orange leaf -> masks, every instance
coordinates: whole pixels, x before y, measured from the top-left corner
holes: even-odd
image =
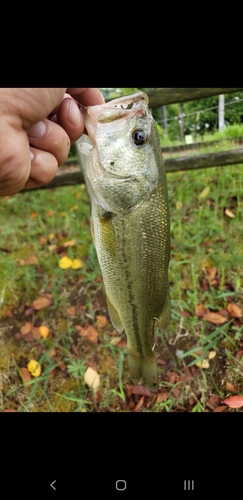
[[[68,310],[66,310],[69,315],[74,316],[76,315],[76,308],[73,306],[71,306],[66,309]]]
[[[33,326],[34,326],[33,323],[29,322],[25,322],[20,329],[21,334],[24,335],[28,334],[28,333],[32,332]]]
[[[25,383],[32,380],[31,377],[30,373],[28,369],[24,367],[21,367],[20,370],[23,382],[24,383]]]
[[[240,307],[233,303],[229,303],[227,307],[227,309],[231,315],[232,317],[241,318],[243,314],[242,315],[242,311]]]
[[[39,328],[39,332],[42,338],[45,339],[48,337],[50,332],[49,329],[46,325],[41,325]]]
[[[94,343],[97,343],[98,341],[98,333],[97,329],[92,326],[93,325],[88,325],[80,331],[80,335],[85,336],[89,339],[88,340]]]
[[[210,311],[206,308],[205,308],[203,304],[198,304],[196,307],[195,311],[195,315],[198,317],[202,317],[203,316]]]
[[[156,402],[159,403],[163,402],[164,401],[169,398],[169,392],[164,392],[166,393],[162,393],[158,394],[157,399],[156,397]]]
[[[207,278],[210,282],[215,278],[217,271],[216,267],[214,266],[210,268],[207,271]]]
[[[38,264],[38,260],[36,256],[35,255],[31,255],[25,260],[25,264],[32,265]]]
[[[38,213],[34,212],[32,213],[31,213],[30,217],[32,218],[36,218],[38,215]]]
[[[32,302],[32,307],[36,310],[40,310],[44,308],[49,306],[51,304],[51,300],[49,298],[45,297],[40,297]]]
[[[225,387],[227,392],[231,392],[236,393],[238,392],[234,385],[230,382],[227,382],[226,380],[226,385]]]
[[[227,320],[227,319],[219,314],[217,313],[211,312],[207,312],[203,317],[203,319],[210,322],[214,324],[222,324],[228,321]]]
[[[107,318],[105,316],[101,315],[97,315],[96,318],[96,323],[98,328],[102,328],[105,327],[108,322]]]
[[[41,244],[43,244],[47,243],[48,239],[45,237],[41,236],[40,238],[39,236],[39,243]]]
[[[237,396],[231,396],[227,398],[223,401],[222,402],[226,404],[228,407],[233,408],[239,408],[243,406],[243,396],[241,395]]]
[[[51,210],[46,213],[46,217],[49,217],[55,214],[55,210]]]

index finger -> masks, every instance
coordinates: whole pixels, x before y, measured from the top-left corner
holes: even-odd
[[[105,101],[99,89],[97,88],[67,88],[66,92],[71,95],[74,99],[85,106],[90,106],[95,105],[104,104]]]

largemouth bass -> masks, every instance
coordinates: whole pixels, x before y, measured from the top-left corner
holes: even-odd
[[[148,96],[143,92],[119,98],[102,105],[91,106],[83,109],[86,129],[93,146],[87,161],[85,177],[92,204],[91,225],[92,234],[103,278],[106,294],[108,310],[112,324],[118,332],[126,331],[129,370],[133,383],[141,382],[155,392],[158,388],[157,363],[154,340],[155,321],[161,329],[166,329],[170,320],[170,301],[168,277],[168,269],[170,254],[170,237],[168,199],[166,177],[156,125],[148,108]]]

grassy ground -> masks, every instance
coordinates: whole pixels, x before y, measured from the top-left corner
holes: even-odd
[[[155,395],[142,387],[130,385],[126,354],[126,337],[114,331],[108,317],[101,276],[90,234],[89,222],[90,206],[84,186],[65,187],[54,190],[40,190],[0,199],[0,222],[1,226],[0,261],[0,410],[32,411],[187,411],[191,412],[220,411],[242,412],[242,408],[230,410],[223,401],[226,397],[241,394],[243,369],[243,328],[242,323],[243,299],[243,226],[242,209],[243,194],[242,165],[168,174],[171,215],[171,252],[170,275],[172,307],[172,319],[167,335],[162,337],[157,331],[157,348],[161,390]],[[89,366],[100,375],[100,387],[95,393],[83,379]],[[30,375],[27,366],[30,360],[36,360],[42,368],[39,377]],[[61,269],[59,260],[67,255],[78,268]],[[48,336],[44,339],[38,330],[41,325],[48,326]],[[39,306],[35,301],[40,298]]]

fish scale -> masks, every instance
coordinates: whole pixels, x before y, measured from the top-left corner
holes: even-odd
[[[86,108],[84,112],[86,129],[94,146],[89,156],[86,168],[86,180],[92,203],[92,233],[105,287],[108,309],[114,327],[119,331],[125,330],[127,337],[128,360],[130,373],[134,383],[141,382],[155,392],[158,388],[157,360],[154,345],[154,332],[155,320],[162,329],[167,329],[170,318],[170,304],[168,274],[170,253],[169,217],[166,176],[156,126],[148,107],[146,94],[141,93],[112,101],[103,105]],[[140,148],[134,142],[134,130],[144,133],[145,141]],[[117,112],[116,104],[121,102],[128,105]],[[106,110],[109,116],[106,120]]]

